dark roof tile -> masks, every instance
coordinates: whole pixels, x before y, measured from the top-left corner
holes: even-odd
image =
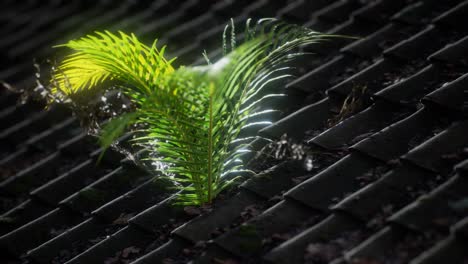
[[[465,25],[466,25],[466,20],[468,17],[468,1],[464,1],[459,4],[441,15],[433,20],[435,24],[447,27],[454,28],[459,28]]]
[[[328,96],[335,98],[340,98],[344,99],[351,93],[353,89],[361,89],[366,88],[366,90],[371,92],[375,92],[383,88],[383,84],[388,78],[392,78],[392,72],[401,69],[401,65],[392,60],[386,59],[381,59],[368,67],[345,80],[331,88],[327,90]],[[380,78],[376,78],[377,75]]]
[[[12,104],[14,105],[8,106],[3,103],[0,104],[4,107],[0,112],[0,130],[3,130],[13,125],[18,122],[27,118],[33,111],[38,111],[42,108],[38,104],[32,103],[18,105]],[[6,100],[11,101],[16,101],[7,98]]]
[[[126,257],[122,258],[128,258],[132,254],[142,251],[155,237],[151,235],[131,226],[127,226],[103,240],[67,262],[68,263],[87,263],[96,262],[103,263],[112,260],[112,258],[122,256],[123,251],[127,250]],[[136,250],[138,252],[132,252]]]
[[[54,125],[49,129],[42,132],[34,136],[29,138],[25,143],[31,147],[52,146],[57,146],[57,143],[62,142],[67,139],[77,134],[80,130],[78,122],[76,118],[70,117]]]
[[[468,247],[468,243],[449,237],[428,250],[429,251],[425,252],[412,261],[412,263],[417,264],[428,264],[449,263],[464,263],[468,259],[468,255],[466,249]]]
[[[468,160],[466,160],[462,162],[458,164],[457,164],[455,168],[456,168],[459,174],[464,175],[468,175],[467,172],[468,174]]]
[[[359,37],[363,37],[367,35],[376,31],[380,27],[379,23],[370,23],[364,20],[350,18],[349,20],[330,29],[327,33],[348,36]],[[351,43],[353,41],[350,39],[338,39],[331,43],[326,45],[315,45],[315,47],[307,48],[309,49],[318,51],[322,53],[328,53],[335,48],[340,48],[346,45]],[[361,8],[357,11],[362,10]]]
[[[462,198],[466,195],[464,191],[465,191],[468,185],[467,178],[455,176],[445,183],[440,186],[429,194],[420,198],[391,217],[390,220],[397,223],[405,226],[410,229],[422,231],[433,228],[438,228],[447,230],[451,225],[456,223],[460,218],[455,210],[450,207],[450,203]]]
[[[93,238],[97,236],[104,236],[106,225],[93,218],[89,218],[48,241],[29,251],[28,254],[33,260],[39,263],[50,263],[53,261],[66,261],[68,256],[63,256],[59,257],[61,252],[64,250],[70,249],[70,246],[74,246],[75,254],[81,253],[83,249],[77,247],[81,244],[87,245],[90,242],[85,238]]]
[[[288,137],[298,140],[302,140],[307,133],[313,131],[319,131],[326,126],[327,122],[331,117],[330,108],[330,103],[328,99],[324,99],[314,104],[309,105],[285,117],[271,125],[259,131],[259,134],[264,137],[274,139],[280,138],[283,134],[287,134]]]
[[[277,16],[297,23],[308,19],[312,10],[317,10],[324,7],[331,2],[326,0],[310,1],[301,0],[297,0],[287,5],[279,11],[278,10]]]
[[[48,205],[34,200],[28,199],[0,216],[4,220],[0,222],[0,235],[3,235],[12,231],[34,220],[50,211],[54,209],[54,207]]]
[[[441,43],[444,39],[443,34],[444,32],[433,25],[429,25],[424,29],[413,36],[403,41],[388,49],[384,53],[385,55],[395,57],[399,59],[408,61],[413,59],[422,58],[431,54],[431,52],[441,47]]]
[[[45,244],[45,248],[39,247],[36,250],[42,259],[46,257],[53,258],[59,258],[63,261],[75,256],[91,247],[96,243],[123,226],[126,226],[128,221],[135,214],[144,209],[159,199],[163,198],[166,190],[167,181],[152,180],[146,182],[127,193],[115,199],[93,212],[92,218],[85,221],[76,228],[62,236],[55,239],[51,245]],[[57,252],[64,247],[59,245],[62,241],[76,240],[78,235],[80,242],[74,243],[74,250],[68,255],[62,256]],[[54,253],[46,253],[45,250],[50,250]],[[99,228],[99,232],[94,231]]]
[[[290,239],[281,244],[265,255],[266,260],[272,263],[303,263],[304,259],[304,252],[309,244],[325,242],[332,240],[340,236],[340,234],[356,229],[360,226],[358,222],[346,215],[338,212],[331,215],[317,224],[312,226]]]
[[[467,52],[468,48],[468,36],[465,37],[453,43],[448,44],[443,48],[430,56],[429,58],[430,60],[441,61],[446,63],[450,63],[455,64],[460,63],[466,65],[468,62],[464,56],[462,55]]]
[[[446,167],[450,157],[446,155],[457,155],[457,152],[466,147],[468,143],[468,139],[466,135],[468,132],[468,121],[462,121],[457,123],[456,123],[448,128],[412,150],[407,154],[403,156],[404,159],[424,168],[431,170],[440,172],[446,170],[451,170],[451,167]]]
[[[95,210],[92,213],[102,219],[111,222],[119,218],[122,214],[132,215],[136,212],[143,210],[160,201],[167,197],[175,191],[170,189],[174,187],[171,183],[164,179],[163,179],[156,176],[148,180],[142,184]]]
[[[335,210],[343,211],[350,214],[363,221],[367,221],[379,213],[388,215],[394,210],[400,208],[407,203],[410,202],[412,197],[408,194],[399,190],[393,189],[386,185],[384,181],[378,181],[368,185],[356,192],[345,198],[336,205],[331,208]]]
[[[362,7],[362,3],[356,1],[344,0],[340,0],[328,5],[314,14],[313,16],[320,20],[324,20],[333,22],[337,23],[341,23],[345,21],[350,13],[359,8]],[[313,28],[315,27],[310,27]]]
[[[58,147],[61,153],[64,153],[68,155],[79,155],[88,154],[90,150],[94,148],[97,149],[96,145],[95,144],[95,138],[92,137],[84,133],[80,133],[80,134],[73,137],[65,142],[61,143]]]
[[[436,16],[441,14],[441,12],[446,11],[455,5],[457,1],[443,1],[426,0],[422,1],[418,1],[413,4],[409,5],[391,18],[396,21],[405,23],[413,25],[420,25],[429,23]]]
[[[250,221],[243,224],[237,228],[231,231],[229,231],[214,240],[216,244],[239,257],[246,258],[250,257],[261,252],[264,245],[264,239],[274,234],[274,233],[279,234],[286,232],[300,223],[312,217],[316,217],[319,216],[309,211],[301,205],[296,203],[285,201],[286,202],[281,202],[272,207],[267,211]]]
[[[302,162],[298,161],[293,161],[289,162],[284,162],[280,164],[275,166],[268,170],[261,173],[250,178],[242,184],[241,183],[241,188],[246,189],[264,198],[268,199],[278,194],[282,191],[286,191],[294,185],[294,177],[298,177],[302,176],[307,175],[306,170]]]
[[[9,106],[5,106],[5,108],[1,109],[0,114],[0,120],[2,123],[0,126],[1,131],[2,130],[7,128],[25,117],[24,112],[25,112],[21,106],[13,105]]]
[[[468,217],[466,217],[464,218],[452,227],[452,231],[458,236],[466,241],[467,241],[468,237]]]
[[[387,226],[376,233],[354,248],[350,250],[344,254],[345,258],[348,262],[359,261],[364,261],[368,260],[377,259],[382,256],[385,250],[390,249],[394,246],[394,244],[402,238],[404,234],[404,231],[397,227],[393,226]]]
[[[261,201],[257,196],[249,192],[241,191],[238,194],[226,201],[220,205],[216,205],[216,208],[208,213],[200,216],[188,222],[174,230],[173,234],[184,238],[194,243],[201,240],[209,240],[212,233],[217,229],[221,229],[229,226],[241,213],[245,208]]]
[[[358,154],[353,153],[346,156],[323,171],[298,185],[285,193],[286,197],[299,201],[315,209],[327,211],[329,206],[337,202],[347,193],[353,192],[361,186],[358,177],[363,175],[370,171],[379,165],[375,160]],[[327,192],[322,191],[327,188]]]
[[[161,262],[161,260],[166,260],[170,261],[172,258],[170,257],[178,256],[184,248],[189,246],[188,242],[183,240],[176,238],[171,239],[167,242],[156,249],[145,255],[137,259],[131,263],[138,264],[152,264]],[[212,253],[209,255],[211,256],[214,254]]]
[[[399,24],[391,23],[386,25],[380,29],[364,38],[358,40],[352,43],[341,49],[341,51],[353,54],[362,57],[360,58],[371,59],[380,56],[381,52],[387,47],[392,46],[400,41],[409,37],[410,33],[414,33],[412,29]]]
[[[210,244],[205,254],[203,254],[198,258],[194,260],[195,263],[200,264],[209,264],[214,262],[215,261],[238,261],[238,258],[231,253],[220,247],[216,244],[212,243],[214,244]]]
[[[39,186],[58,176],[54,172],[57,164],[60,159],[60,153],[54,152],[43,159],[39,161],[33,165],[21,171],[15,175],[8,178],[0,183],[0,187],[1,193],[6,194],[19,195],[28,192],[30,188]]]
[[[323,8],[316,11],[312,13],[309,20],[304,25],[313,29],[320,32],[325,32],[337,25],[344,22],[348,19],[348,15],[341,15],[342,11],[348,14],[362,6],[354,1],[340,0],[328,5]]]
[[[187,220],[190,219],[183,210],[184,209],[180,207],[172,206],[176,199],[176,195],[174,195],[164,200],[141,212],[129,220],[129,223],[135,225],[144,230],[148,232],[152,232],[156,233],[159,229],[165,225],[168,225],[177,219],[183,219]]]
[[[164,37],[167,42],[176,42],[181,43],[185,42],[190,39],[193,43],[194,38],[187,38],[187,36],[192,34],[197,35],[203,32],[205,28],[215,23],[215,18],[210,13],[206,13],[206,14],[196,17],[190,20],[183,24],[179,25],[175,28],[167,33]]]
[[[18,256],[22,255],[26,251],[35,247],[49,240],[70,227],[80,222],[83,219],[78,215],[74,214],[67,210],[60,208],[58,208],[7,234],[0,237],[0,248]],[[17,243],[17,241],[21,241],[21,243]]]
[[[29,152],[27,147],[20,147],[15,150],[9,150],[5,149],[5,154],[1,156],[0,165],[4,169],[8,167],[12,162],[20,159],[24,159],[27,156],[29,156],[33,154]],[[2,178],[6,178],[6,177],[11,175],[23,167],[21,166],[16,166],[10,171],[12,172],[4,172],[2,176]]]
[[[385,102],[378,102],[363,111],[351,117],[346,119],[315,137],[308,141],[329,150],[340,149],[364,139],[372,134],[395,121],[403,114],[406,109],[401,109],[401,107],[394,107],[396,106]]]
[[[433,103],[450,110],[454,110],[454,112],[468,113],[468,106],[466,103],[468,99],[468,74],[466,74],[449,83],[447,83],[440,88],[424,97],[424,101]]]
[[[31,194],[32,196],[48,203],[52,205],[56,204],[71,194],[77,191],[96,180],[103,176],[105,174],[101,171],[96,169],[95,165],[93,160],[87,160],[73,168],[69,171],[62,175],[32,191]]]
[[[60,205],[65,206],[72,209],[72,210],[86,214],[90,213],[94,210],[111,200],[126,192],[140,181],[149,177],[140,171],[134,171],[134,172],[125,170],[119,167],[101,178],[60,202]]]
[[[250,1],[224,1],[213,5],[211,9],[212,12],[215,16],[220,17],[226,18],[232,16],[232,14],[237,14],[242,13],[242,12],[245,7],[245,5],[251,3]],[[169,4],[166,6],[170,6],[173,8],[176,6]],[[167,11],[166,14],[168,13]]]
[[[352,17],[365,20],[368,22],[383,22],[390,17],[395,13],[405,6],[405,0],[387,1],[383,0],[379,0],[374,2],[351,14],[351,18]]]
[[[411,105],[418,102],[422,97],[435,88],[434,85],[437,84],[439,79],[442,75],[442,69],[432,64],[425,67],[413,75],[394,84],[388,86],[375,94],[376,98],[381,98],[398,104]]]
[[[422,143],[422,140],[432,135],[431,133],[447,126],[447,123],[439,113],[426,108],[421,108],[416,112],[409,116],[399,121],[394,123],[378,132],[353,145],[351,148],[362,152],[385,162],[395,159],[408,152],[410,148],[416,144]],[[411,130],[411,134],[407,132]]]
[[[258,1],[254,3],[252,3],[245,8],[243,13],[246,14],[251,17],[264,17],[268,14],[273,14],[278,11],[278,7],[282,6],[282,5],[279,0],[277,4],[275,1],[265,0],[261,0],[263,1]]]
[[[13,93],[5,89],[2,89],[3,91],[0,98],[0,104],[2,105],[2,109],[5,109],[6,107],[13,106],[18,102],[18,95],[15,93]]]
[[[331,262],[329,263],[332,264],[345,264],[349,263],[343,258],[341,257],[337,259],[335,259]]]
[[[390,187],[399,190],[403,192],[411,193],[411,195],[416,196],[426,192],[432,188],[436,185],[432,182],[439,179],[437,174],[433,172],[411,165],[404,164],[395,168],[381,177],[380,181]]]
[[[386,239],[387,248],[383,247],[383,245],[375,247],[375,251],[368,256],[365,254],[370,252],[362,252],[361,259],[369,261],[381,261],[385,259],[390,259],[393,261],[400,263],[408,263],[422,253],[428,249],[443,238],[443,234],[433,232],[419,233],[404,231],[405,230],[395,231],[397,227],[392,227],[393,234],[393,238],[383,238]]]
[[[330,84],[331,79],[339,74],[340,70],[344,69],[354,61],[356,60],[349,56],[339,55],[316,68],[310,71],[304,75],[299,78],[288,84],[288,87],[300,89],[306,92],[313,93],[323,93],[327,89]]]
[[[0,140],[5,147],[12,144],[17,144],[27,139],[34,134],[43,131],[47,129],[50,124],[46,120],[47,112],[42,111],[31,116],[29,118],[15,124],[15,125],[8,128],[0,132]]]

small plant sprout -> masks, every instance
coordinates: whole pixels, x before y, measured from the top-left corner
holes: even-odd
[[[283,96],[283,94],[269,91],[270,84],[289,77],[291,68],[287,66],[290,61],[301,55],[298,51],[300,47],[320,42],[331,37],[297,25],[288,24],[274,19],[261,19],[253,27],[250,19],[246,22],[242,38],[236,35],[233,22],[225,27],[223,38],[224,56],[211,64],[205,52],[206,66],[190,66],[174,68],[172,59],[165,59],[165,47],[157,48],[157,40],[149,47],[139,41],[134,34],[97,32],[59,46],[68,48],[74,51],[53,69],[51,80],[51,96],[79,105],[93,99],[85,97],[94,92],[119,92],[130,101],[131,107],[123,107],[120,113],[105,123],[100,132],[100,142],[105,149],[125,133],[132,132],[137,135],[131,142],[146,152],[141,159],[150,163],[165,164],[163,173],[170,176],[182,190],[176,203],[187,205],[209,205],[219,193],[246,172],[242,158],[255,134],[245,135],[244,130],[253,131],[271,123],[265,117],[276,109],[266,108],[264,102],[268,98]]]

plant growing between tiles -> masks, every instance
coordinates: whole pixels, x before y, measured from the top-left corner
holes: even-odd
[[[177,200],[180,205],[202,205],[211,203],[220,192],[238,179],[241,174],[249,171],[243,165],[242,156],[248,149],[255,135],[238,137],[244,129],[269,124],[261,118],[270,114],[276,110],[265,107],[264,102],[267,98],[280,97],[284,94],[267,91],[272,83],[289,77],[291,69],[286,64],[303,54],[297,51],[299,47],[319,42],[330,37],[300,26],[285,23],[272,19],[263,19],[253,24],[250,19],[246,21],[242,42],[238,40],[233,22],[225,27],[223,38],[224,57],[212,64],[205,54],[207,65],[174,68],[173,60],[164,58],[165,47],[158,49],[156,39],[150,47],[143,44],[133,34],[100,32],[58,46],[72,49],[73,53],[69,55],[53,70],[48,93],[49,102],[67,102],[75,109],[86,104],[93,91],[117,91],[130,101],[130,107],[123,109],[100,129],[100,142],[104,148],[108,148],[123,134],[131,131],[137,134],[131,143],[145,151],[142,160],[165,167],[162,172],[173,180],[181,191]],[[105,87],[104,82],[113,83]]]

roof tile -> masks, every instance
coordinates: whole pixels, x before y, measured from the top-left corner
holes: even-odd
[[[417,200],[392,216],[390,220],[405,226],[410,229],[422,231],[432,228],[438,228],[447,230],[451,225],[456,223],[460,218],[455,210],[450,207],[450,203],[462,198],[468,185],[468,180],[464,177],[459,177],[455,176],[426,196],[421,197]]]
[[[466,250],[468,243],[457,240],[452,237],[450,237],[440,242],[426,252],[422,254],[412,261],[412,264],[434,264],[443,262],[452,263],[460,263],[465,262],[468,257]]]
[[[457,155],[457,152],[462,150],[468,143],[468,139],[466,135],[468,132],[468,121],[461,121],[451,126],[446,130],[443,131],[409,152],[403,156],[404,159],[424,168],[435,171],[451,170],[451,167],[445,167],[450,157],[443,155]]]
[[[429,59],[432,60],[442,61],[442,62],[455,64],[460,63],[466,65],[468,62],[464,56],[461,54],[465,54],[468,49],[468,36],[465,37],[453,43],[448,44],[443,48],[430,56]]]
[[[468,16],[468,1],[464,1],[459,4],[451,9],[433,20],[434,23],[440,25],[453,28],[457,28],[465,24],[466,20],[465,20]]]
[[[391,161],[408,152],[410,148],[416,144],[421,143],[426,138],[439,129],[447,126],[447,122],[439,114],[439,113],[426,108],[422,108],[411,115],[387,127],[355,144],[351,148],[362,152],[385,162]],[[411,130],[411,134],[407,132]]]
[[[265,255],[265,259],[272,263],[303,263],[304,259],[304,252],[307,246],[312,243],[319,243],[323,241],[331,240],[340,236],[340,234],[353,230],[359,227],[358,222],[346,215],[338,212],[331,215],[317,224],[310,227],[299,234],[288,240],[275,248],[267,254]]]
[[[337,202],[346,194],[354,191],[361,186],[358,177],[363,175],[370,171],[379,165],[379,163],[370,158],[357,154],[351,153],[323,171],[298,185],[285,193],[285,196],[301,202],[315,209],[327,211],[329,206]],[[325,188],[327,192],[322,192]]]
[[[329,150],[339,149],[364,139],[369,136],[374,132],[379,130],[397,120],[403,114],[405,110],[385,102],[378,102],[365,110],[349,118],[348,118],[308,141]]]
[[[442,87],[424,97],[424,100],[438,105],[451,110],[455,110],[455,112],[468,113],[468,106],[466,102],[468,98],[468,73],[451,82],[442,86]]]

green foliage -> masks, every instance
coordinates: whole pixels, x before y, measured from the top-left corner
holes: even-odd
[[[144,93],[150,93],[152,87],[163,83],[164,77],[175,71],[171,65],[171,61],[167,61],[164,57],[164,46],[160,51],[156,48],[156,39],[151,47],[149,47],[140,42],[134,35],[128,35],[119,31],[120,37],[111,33],[107,32],[96,32],[95,36],[89,35],[78,40],[73,40],[65,44],[56,47],[67,47],[73,49],[75,52],[66,58],[55,71],[53,77],[53,81],[58,89],[66,95],[70,95],[78,92],[84,89],[94,88],[98,84],[108,79],[118,79]]]
[[[99,142],[103,149],[98,159],[99,162],[104,154],[106,149],[110,147],[119,136],[123,134],[128,126],[135,122],[138,116],[136,112],[128,112],[121,115],[109,121],[105,126],[100,133],[100,138]]]
[[[284,96],[266,91],[271,83],[289,77],[287,63],[301,54],[296,52],[300,46],[316,43],[330,37],[299,26],[268,19],[261,20],[252,28],[250,18],[246,24],[242,43],[237,39],[233,22],[224,29],[223,40],[224,57],[215,63],[205,66],[172,68],[171,61],[164,58],[164,46],[160,51],[156,46],[156,40],[150,48],[137,40],[135,36],[122,33],[118,36],[108,32],[99,32],[60,46],[74,50],[55,71],[52,80],[55,95],[70,97],[86,90],[101,88],[99,84],[106,80],[118,81],[123,93],[136,105],[131,113],[113,119],[105,126],[101,135],[102,146],[107,147],[132,126],[138,127],[138,136],[132,142],[146,150],[145,160],[151,163],[168,165],[164,173],[174,179],[182,190],[178,200],[179,204],[201,205],[212,202],[213,198],[238,178],[241,173],[247,171],[243,166],[242,156],[252,137],[237,138],[244,128],[269,123],[265,121],[252,122],[254,116],[257,120],[274,109],[264,109],[262,102],[271,97]]]

